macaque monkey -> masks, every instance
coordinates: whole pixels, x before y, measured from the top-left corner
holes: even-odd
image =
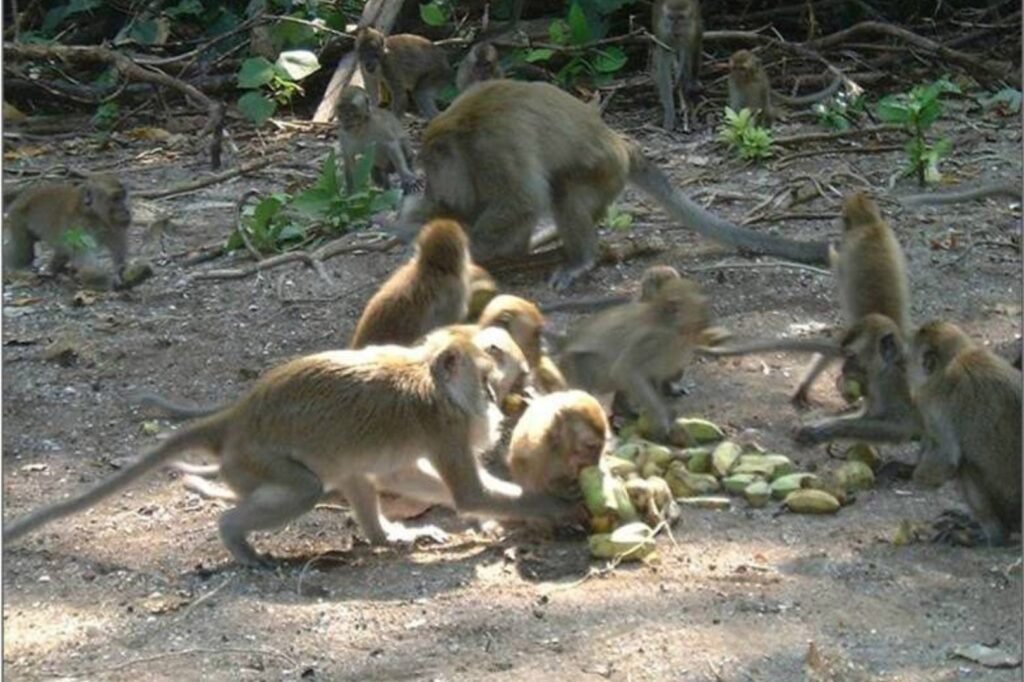
[[[375,108],[379,102],[379,89],[382,76],[391,97],[391,112],[400,118],[404,114],[410,91],[422,116],[429,120],[439,115],[435,101],[438,93],[451,79],[451,68],[444,51],[425,38],[411,34],[403,34],[387,36],[372,27],[364,27],[357,31],[355,48],[364,82],[372,104]]]
[[[399,120],[391,112],[374,107],[367,92],[359,86],[349,85],[342,90],[337,104],[338,136],[344,160],[344,175],[348,192],[354,191],[354,171],[357,164],[356,157],[374,151],[373,181],[380,186],[388,187],[388,173],[395,172],[399,175],[402,189],[406,194],[420,190],[421,184],[412,169],[413,151],[407,135]]]
[[[77,248],[69,242],[69,231],[80,230],[110,252],[114,267],[113,284],[120,284],[127,257],[127,232],[132,220],[127,191],[118,178],[108,174],[97,174],[80,184],[54,183],[39,184],[22,191],[10,205],[4,223],[3,264],[6,271],[30,268],[35,258],[35,243],[42,240],[55,251],[48,267],[52,275],[62,272],[70,262],[81,277],[96,278],[102,274],[91,248]],[[103,277],[104,284],[109,284],[109,278]]]
[[[913,475],[914,481],[924,485],[936,486],[955,477],[966,502],[990,545],[1006,545],[1009,533],[1021,530],[1022,496],[1021,463],[1022,375],[1007,362],[973,341],[956,325],[941,320],[923,324],[911,342],[909,376],[915,401],[924,421],[924,436],[919,461]]]
[[[499,53],[492,43],[481,42],[474,45],[458,67],[456,78],[457,89],[461,93],[476,83],[492,79],[501,79],[504,75],[499,62]]]
[[[624,391],[634,407],[646,414],[652,423],[655,439],[664,438],[671,426],[672,415],[659,390],[664,381],[676,377],[688,364],[692,348],[708,325],[709,315],[707,300],[692,281],[681,279],[666,281],[651,301],[625,304],[587,318],[573,330],[558,359],[558,363],[570,385],[595,394]]]
[[[888,317],[872,313],[864,316],[846,332],[840,347],[843,354],[853,366],[851,372],[864,376],[865,400],[860,410],[852,415],[830,418],[813,424],[800,427],[795,434],[795,440],[802,445],[811,445],[838,439],[850,439],[883,442],[904,442],[919,436],[921,432],[920,416],[911,398],[907,375],[906,351],[900,327]]]
[[[495,297],[483,310],[478,322],[481,327],[495,326],[506,329],[522,350],[530,367],[532,384],[540,393],[548,393],[567,389],[567,383],[555,363],[541,349],[541,334],[545,324],[545,319],[535,304],[519,297],[504,294]]]
[[[588,393],[577,389],[548,394],[533,401],[524,413],[514,428],[506,460],[511,478],[526,491],[559,493],[577,487],[576,479],[580,470],[590,465],[596,465],[605,449],[610,430],[607,418],[600,403]]]
[[[882,217],[877,204],[865,193],[859,192],[846,196],[842,212],[843,234],[838,252],[830,251],[830,258],[838,289],[843,323],[847,329],[868,314],[877,313],[895,322],[902,339],[910,334],[909,303],[910,299],[909,282],[904,254],[892,229]],[[726,356],[768,351],[808,351],[817,353],[791,401],[798,407],[807,406],[810,387],[832,361],[843,355],[840,346],[831,341],[820,339],[776,339],[745,344],[697,350],[700,355]]]
[[[742,228],[710,214],[672,186],[665,174],[635,145],[610,129],[602,120],[598,111],[551,84],[503,79],[483,82],[467,91],[426,128],[420,158],[427,177],[425,194],[406,197],[396,231],[406,237],[424,220],[445,215],[467,224],[474,261],[485,265],[490,260],[528,255],[532,230],[542,215],[552,213],[567,261],[555,274],[550,283],[562,290],[595,265],[598,249],[596,223],[629,181],[651,196],[675,219],[705,236],[753,252],[805,262],[825,262],[828,257],[828,244],[798,242]]]
[[[540,309],[542,313],[573,311],[578,312],[595,312],[611,307],[637,301],[641,302],[650,301],[665,282],[671,279],[681,279],[679,272],[673,267],[666,265],[657,265],[646,268],[642,276],[637,292],[631,297],[626,295],[598,297],[571,300],[541,305]]]
[[[730,71],[728,81],[728,95],[729,107],[737,112],[747,108],[757,115],[760,121],[769,124],[781,114],[773,105],[773,98],[787,104],[793,106],[812,104],[832,96],[842,84],[842,78],[836,77],[831,84],[822,90],[803,96],[793,97],[772,91],[767,73],[760,60],[753,52],[744,49],[734,52],[730,59]]]
[[[467,322],[475,322],[485,307],[498,294],[498,288],[496,282],[487,270],[474,263],[469,266],[469,297],[470,297],[466,319]]]
[[[424,227],[417,239],[415,256],[407,263],[394,272],[367,304],[357,325],[351,341],[351,348],[361,348],[368,345],[385,343],[410,344],[438,327],[463,321],[467,313],[469,297],[469,259],[467,238],[461,227],[455,221],[439,219],[432,221]]]
[[[453,334],[442,334],[415,347],[385,346],[362,350],[331,351],[296,359],[267,372],[245,396],[228,408],[171,434],[152,451],[85,493],[55,503],[5,525],[3,535],[8,543],[47,523],[91,507],[177,455],[196,449],[209,450],[221,458],[220,474],[241,501],[219,517],[220,537],[236,561],[246,565],[264,566],[268,561],[254,550],[246,538],[251,532],[279,527],[305,514],[327,495],[339,492],[347,499],[366,538],[375,544],[439,535],[436,528],[407,528],[384,518],[380,512],[376,478],[410,468],[421,456],[430,464],[414,476],[402,477],[402,493],[418,499],[450,498],[459,513],[510,518],[556,518],[571,511],[571,505],[544,493],[523,493],[519,486],[482,474],[474,451],[489,446],[494,434],[493,413],[482,378],[490,361],[474,344]]]
[[[677,122],[676,101],[678,96],[682,111],[684,130],[689,131],[689,108],[702,90],[699,78],[702,57],[703,28],[700,3],[696,0],[656,0],[653,6],[652,30],[658,42],[654,45],[652,57],[653,74],[663,112],[663,127],[667,130],[673,130]]]

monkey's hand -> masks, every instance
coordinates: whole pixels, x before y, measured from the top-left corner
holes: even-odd
[[[409,175],[411,176],[402,177],[400,181],[402,190],[404,195],[419,194],[423,192],[425,188],[425,181],[415,175]]]
[[[957,510],[946,510],[940,514],[938,518],[932,524],[935,531],[931,538],[931,542],[967,547],[972,547],[987,544],[987,538],[981,525],[964,512]]]

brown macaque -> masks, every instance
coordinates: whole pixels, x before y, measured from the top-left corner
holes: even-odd
[[[734,52],[730,59],[730,71],[728,81],[728,95],[729,107],[738,113],[744,108],[750,109],[765,124],[781,117],[781,112],[773,106],[773,98],[791,106],[802,106],[818,102],[835,94],[843,82],[842,77],[836,77],[829,86],[817,92],[795,97],[772,91],[767,73],[760,60],[753,52],[744,49]]]
[[[613,296],[597,297],[557,302],[540,306],[541,313],[573,311],[578,312],[594,312],[615,306],[631,302],[652,300],[655,294],[665,282],[671,279],[681,279],[679,272],[673,267],[666,265],[656,265],[646,269],[642,275],[638,290],[634,296]]]
[[[402,189],[407,193],[418,191],[423,187],[412,168],[413,151],[407,135],[399,120],[391,113],[373,106],[367,92],[359,86],[349,85],[342,90],[337,104],[338,136],[344,160],[344,176],[348,192],[354,191],[354,171],[357,164],[356,157],[374,152],[373,181],[383,187],[388,187],[388,174],[395,171],[399,176]]]
[[[867,314],[877,313],[895,322],[902,338],[906,338],[910,332],[909,306],[910,292],[905,257],[892,229],[882,217],[877,204],[865,193],[859,192],[846,196],[842,212],[843,234],[838,252],[830,251],[830,258],[838,289],[843,326],[848,329]],[[726,356],[769,351],[800,351],[817,353],[791,401],[798,407],[807,406],[810,387],[832,361],[843,354],[838,344],[830,340],[809,338],[764,340],[737,345],[697,350],[700,355]],[[862,381],[863,377],[855,374],[852,365],[844,365],[844,376]]]
[[[656,0],[653,6],[652,21],[652,30],[658,42],[654,44],[652,58],[653,74],[663,112],[662,126],[667,130],[674,129],[677,122],[676,105],[678,97],[681,108],[683,129],[689,132],[689,108],[696,100],[702,89],[699,79],[702,55],[703,26],[699,0]]]
[[[933,321],[920,326],[911,343],[909,376],[915,402],[924,422],[924,434],[919,461],[913,475],[915,482],[933,487],[955,478],[966,502],[990,545],[1006,545],[1010,532],[1020,532],[1022,507],[1022,452],[1021,431],[1022,409],[1022,374],[1002,358],[973,341],[957,325],[942,321]]]
[[[588,393],[577,389],[548,394],[533,401],[524,413],[513,430],[506,461],[512,480],[526,491],[559,493],[579,487],[576,480],[580,470],[591,465],[596,465],[605,449],[610,431],[608,421],[600,403]]]
[[[220,457],[220,474],[240,501],[219,518],[220,537],[236,561],[250,566],[267,564],[246,539],[250,532],[278,528],[306,513],[327,496],[339,491],[348,501],[365,537],[375,544],[444,535],[436,527],[406,528],[381,516],[376,478],[409,469],[421,457],[430,465],[401,478],[401,493],[420,500],[450,499],[459,513],[489,517],[554,519],[572,512],[572,506],[546,493],[523,493],[519,486],[483,474],[474,452],[490,445],[494,432],[494,413],[483,382],[490,360],[473,343],[456,335],[441,334],[415,347],[386,346],[361,350],[330,351],[293,360],[268,372],[239,400],[226,409],[169,435],[162,443],[108,479],[80,495],[59,501],[4,525],[3,536],[8,543],[49,522],[85,510],[178,455],[196,449],[206,450]]]
[[[487,270],[476,264],[471,264],[469,270],[469,293],[470,297],[466,319],[467,322],[476,322],[486,306],[498,293],[498,288],[496,282]]]
[[[55,251],[48,267],[52,275],[63,271],[70,263],[81,278],[107,285],[121,283],[127,257],[127,234],[131,221],[128,193],[119,179],[110,174],[99,174],[90,177],[81,184],[53,183],[40,184],[22,191],[10,205],[4,223],[3,264],[6,271],[30,268],[35,258],[35,244],[41,240]],[[113,276],[109,277],[99,268],[94,250],[87,245],[75,243],[77,229],[110,252],[114,268]]]
[[[663,382],[679,375],[688,363],[692,348],[708,325],[709,315],[707,300],[692,281],[681,279],[666,281],[651,301],[625,304],[587,318],[572,331],[558,359],[558,363],[570,385],[597,395],[615,391],[624,391],[631,403],[651,420],[654,438],[664,438],[671,426],[672,414],[660,391]]]
[[[594,266],[598,252],[597,222],[629,181],[655,199],[674,219],[708,237],[756,253],[773,255],[796,261],[818,263],[828,260],[827,243],[799,242],[743,228],[710,214],[671,185],[667,177],[636,145],[617,134],[602,121],[598,111],[551,84],[500,80],[484,81],[461,95],[445,112],[430,123],[425,132],[420,157],[426,176],[425,194],[406,197],[395,232],[407,238],[422,221],[441,216],[457,219],[467,226],[474,261],[485,265],[491,260],[527,256],[531,234],[539,218],[549,212],[553,216],[567,262],[554,274],[551,283],[562,290]]]
[[[411,34],[402,34],[387,36],[372,27],[364,27],[357,32],[355,48],[365,86],[373,106],[377,106],[379,102],[379,90],[381,78],[387,87],[391,98],[390,109],[395,116],[401,117],[406,110],[409,92],[415,102],[421,115],[428,120],[438,115],[436,100],[438,92],[451,81],[452,71],[444,51],[425,38]]]
[[[481,327],[495,326],[507,330],[523,351],[531,370],[531,379],[534,386],[542,394],[566,389],[567,385],[556,365],[543,353],[541,345],[541,334],[545,324],[545,319],[536,305],[529,301],[512,295],[503,294],[496,297],[486,306],[481,314],[478,322]]]
[[[485,327],[473,324],[458,324],[445,327],[431,333],[437,336],[446,332],[469,340],[488,356],[492,363],[486,376],[486,382],[492,393],[492,400],[500,407],[510,394],[522,392],[529,374],[529,364],[520,346],[506,329],[494,326]]]
[[[456,85],[460,94],[474,84],[487,80],[504,78],[504,74],[500,65],[498,52],[492,43],[481,42],[474,45],[458,67],[456,75]]]
[[[455,221],[438,219],[427,224],[417,238],[415,257],[396,270],[368,302],[357,325],[350,344],[353,349],[378,344],[411,344],[437,327],[461,322],[467,314],[469,295],[469,259],[467,238],[461,227]]]
[[[922,434],[920,417],[911,398],[907,375],[907,357],[901,329],[894,321],[883,315],[871,313],[864,316],[847,331],[840,344],[841,352],[852,366],[850,373],[864,377],[865,394],[863,406],[855,414],[825,419],[816,423],[800,427],[794,437],[798,444],[811,445],[838,439],[849,439],[882,442],[906,442]]]

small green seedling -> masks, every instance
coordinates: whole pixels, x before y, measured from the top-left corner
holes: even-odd
[[[719,139],[731,147],[742,158],[746,160],[761,160],[771,157],[774,152],[772,147],[774,140],[770,131],[766,128],[757,125],[752,112],[749,108],[744,108],[738,113],[726,106],[725,111],[725,122],[719,131]]]
[[[944,78],[931,84],[915,86],[908,92],[885,97],[877,105],[877,116],[885,122],[902,125],[910,136],[906,149],[908,165],[905,174],[916,176],[921,186],[939,182],[942,176],[938,168],[939,160],[952,150],[952,142],[946,138],[941,138],[930,144],[925,135],[944,110],[940,98],[944,93],[959,93],[961,88]]]

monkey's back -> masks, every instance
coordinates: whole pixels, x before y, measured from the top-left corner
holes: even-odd
[[[411,77],[406,85],[411,89],[415,88],[421,79],[430,84],[444,85],[451,73],[451,68],[444,50],[433,44],[430,40],[415,34],[397,34],[388,37],[386,41],[388,50],[397,61],[399,74],[409,74]]]
[[[846,324],[851,324],[865,315],[872,313],[884,315],[896,322],[905,338],[910,335],[909,304],[910,300],[909,283],[905,258],[901,247],[892,230],[886,223],[880,221],[845,234],[841,249],[843,267],[839,271],[840,291],[844,293],[845,299],[842,303]]]

